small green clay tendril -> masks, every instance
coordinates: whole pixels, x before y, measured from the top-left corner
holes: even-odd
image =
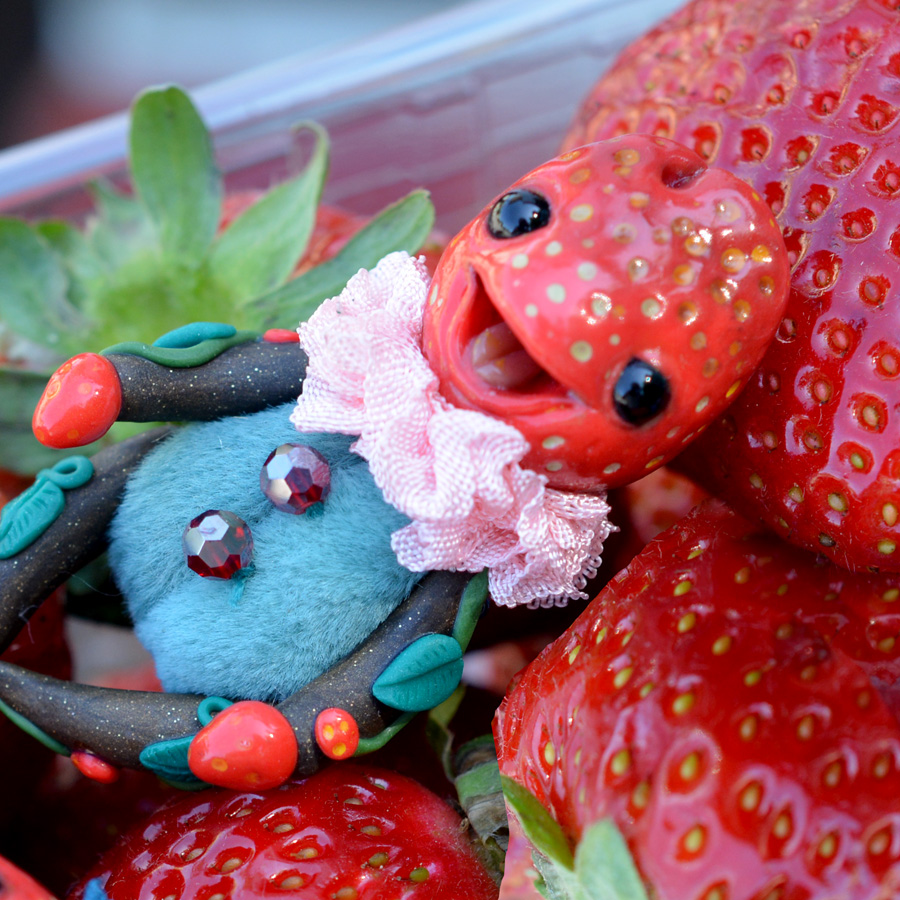
[[[94,468],[90,459],[82,455],[72,455],[58,462],[51,468],[41,470],[35,478],[45,478],[67,491],[82,486],[93,477]]]
[[[202,726],[208,725],[215,715],[232,705],[232,701],[216,696],[210,696],[201,701],[198,705],[198,719]]]
[[[488,579],[487,570],[483,570],[472,578],[468,583],[464,591],[457,614],[453,629],[452,635],[459,643],[462,650],[467,648],[484,608],[488,595]]]
[[[170,348],[186,348],[195,346],[207,340],[232,338],[237,332],[236,328],[231,324],[212,322],[193,322],[170,331],[153,341],[153,347]]]
[[[208,339],[194,345],[183,347],[156,346],[136,341],[118,343],[101,351],[101,355],[122,354],[137,356],[158,364],[174,368],[193,368],[209,362],[231,347],[257,340],[260,336],[258,332],[250,331],[237,331],[232,337]]]
[[[365,738],[360,738],[358,747],[353,756],[358,756],[370,753],[382,748],[404,727],[414,718],[416,712],[407,712],[402,715],[391,724],[377,734],[373,736]]]
[[[4,701],[0,700],[0,710],[11,722],[52,751],[61,755],[70,756],[71,752],[68,748],[42,730],[32,722],[10,707]]]

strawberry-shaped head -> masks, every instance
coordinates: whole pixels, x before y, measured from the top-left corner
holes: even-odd
[[[781,322],[789,278],[786,248],[769,208],[748,185],[725,171],[708,167],[695,153],[672,141],[639,134],[576,148],[540,166],[515,183],[454,238],[438,266],[425,313],[423,346],[447,400],[456,405],[493,414],[518,428],[531,445],[524,463],[546,475],[552,487],[575,488],[629,483],[672,457],[727,405],[748,379]]]

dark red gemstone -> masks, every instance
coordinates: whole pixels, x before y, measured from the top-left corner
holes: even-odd
[[[208,510],[192,520],[184,531],[182,541],[188,567],[201,576],[225,579],[231,578],[238,570],[246,568],[252,560],[253,542],[249,527],[241,518],[226,510]]]
[[[304,444],[286,443],[276,448],[267,458],[260,473],[260,483],[262,491],[278,510],[295,514],[303,514],[310,506],[325,500],[330,490],[330,469],[326,460],[318,451]]]

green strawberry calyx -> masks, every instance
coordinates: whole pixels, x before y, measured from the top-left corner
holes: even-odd
[[[151,343],[159,336],[195,320],[228,322],[240,329],[296,328],[325,297],[336,295],[360,268],[371,268],[386,254],[401,249],[413,254],[423,245],[435,221],[428,193],[419,189],[388,207],[357,232],[336,256],[291,281],[291,274],[307,248],[328,170],[330,145],[325,130],[315,123],[301,123],[296,130],[310,136],[312,148],[302,172],[276,185],[222,228],[224,185],[209,132],[189,96],[178,86],[167,85],[142,91],[132,104],[129,136],[130,194],[102,180],[89,185],[95,209],[82,226],[56,219],[30,224],[12,217],[0,218],[0,327],[8,344],[12,335],[30,348],[25,365],[0,358],[1,466],[22,470],[22,464],[47,465],[47,458],[30,436],[30,414],[49,373],[63,360],[79,352],[97,351],[124,338]]]
[[[548,900],[648,900],[648,893],[638,872],[627,844],[618,827],[609,819],[600,819],[586,830],[574,850],[559,824],[529,790],[506,776],[501,775],[501,782],[508,807],[515,816],[532,847],[535,866],[540,876],[536,886]]]

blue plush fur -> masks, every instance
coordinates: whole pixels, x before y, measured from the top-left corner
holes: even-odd
[[[404,599],[421,576],[400,567],[390,547],[390,534],[409,521],[384,501],[363,459],[348,450],[353,439],[340,435],[299,435],[289,421],[291,404],[252,415],[186,426],[155,449],[131,478],[111,529],[110,562],[135,624],[136,634],[153,656],[165,690],[271,701],[283,698],[326,670],[355,647]],[[183,530],[191,519],[209,509],[228,509],[249,523],[255,545],[252,570],[242,581],[205,578],[188,569],[181,544]],[[298,516],[276,510],[260,489],[259,474],[267,455],[278,445],[290,442],[307,443],[324,455],[331,467],[332,487],[326,502]]]

